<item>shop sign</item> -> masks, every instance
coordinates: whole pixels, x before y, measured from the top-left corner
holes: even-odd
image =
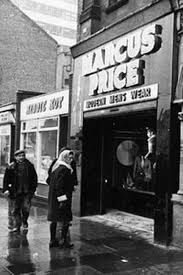
[[[111,107],[139,102],[156,99],[158,96],[158,84],[152,84],[152,85],[141,87],[134,89],[125,91],[118,93],[110,94],[105,96],[89,99],[91,100],[85,100],[84,103],[84,111],[89,111],[104,108]]]
[[[89,90],[88,95],[91,96],[98,96],[96,95],[107,93],[125,88],[144,84],[144,71],[146,67],[145,62],[141,57],[148,55],[157,51],[160,49],[162,40],[161,38],[162,28],[159,24],[153,24],[143,29],[141,29],[122,37],[114,41],[112,41],[88,53],[82,57],[82,76],[89,78]]]
[[[4,112],[0,113],[0,124],[11,123],[15,123],[15,120],[11,112],[7,111],[8,112]]]
[[[35,118],[48,117],[61,114],[66,114],[68,113],[69,99],[69,93],[68,89],[63,91],[46,95],[38,96],[33,97],[35,98],[27,99],[21,102],[21,120],[23,120]]]
[[[5,126],[0,126],[0,136],[7,136],[8,135],[9,137],[10,133],[10,125],[5,125],[7,126],[3,125]]]

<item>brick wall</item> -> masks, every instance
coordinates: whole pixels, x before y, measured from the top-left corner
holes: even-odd
[[[25,15],[8,0],[1,0],[0,3],[0,77],[0,104],[4,104],[15,101],[16,97],[16,90],[24,90],[40,92],[41,91],[46,92],[55,91],[56,73],[56,63],[57,43],[50,37],[31,20]]]
[[[81,33],[80,35],[81,29],[81,27],[79,23],[81,13],[82,13],[83,4],[83,0],[78,0],[78,14],[77,23],[78,21],[77,28],[77,42],[79,42],[81,38]]]
[[[128,0],[127,3],[116,9],[108,13],[106,13],[106,10],[108,6],[108,1],[102,0],[101,3],[101,26],[107,26],[125,18],[126,17],[130,15],[132,15],[136,12],[149,5],[153,2],[156,2],[153,0]]]
[[[81,26],[78,27],[79,34],[78,35],[78,40],[82,40],[89,36],[93,33],[108,26],[116,23],[130,16],[132,16],[136,13],[145,8],[148,8],[151,4],[155,4],[161,0],[125,0],[120,0],[117,2],[121,5],[117,5],[115,9],[114,6],[110,9],[109,8],[109,0],[102,0],[98,1],[92,0],[94,6],[95,4],[96,3],[100,3],[100,19],[95,22],[94,21],[92,25],[90,20],[93,20],[94,16],[87,20],[82,22]],[[78,0],[78,7],[79,15],[81,14],[82,10],[82,8],[83,0]],[[86,8],[87,6],[91,5],[91,0],[84,0]]]

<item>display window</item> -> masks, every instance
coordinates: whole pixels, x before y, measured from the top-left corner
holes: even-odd
[[[48,170],[53,160],[56,156],[57,148],[57,131],[55,130],[51,130],[53,131],[48,131],[42,132],[40,137],[41,141],[41,152],[40,156],[41,156],[40,168],[39,172],[40,171],[39,175],[40,177],[40,181],[45,181],[45,180],[47,176]]]
[[[8,163],[10,162],[10,145],[11,139],[10,134],[11,130],[10,129],[10,125],[6,125],[4,126],[0,126],[0,174],[4,174],[6,168]]]
[[[32,132],[28,133],[24,133],[23,136],[24,146],[23,146],[26,151],[26,156],[36,167],[36,157],[37,153],[36,148],[36,132]]]
[[[122,186],[125,189],[129,189],[147,191],[154,192],[154,184],[153,180],[155,173],[155,165],[156,167],[155,158],[155,136],[156,136],[154,132],[152,132],[151,137],[148,138],[146,142],[144,139],[144,143],[138,145],[138,140],[134,141],[129,139],[123,141],[118,144],[116,151],[116,157],[119,164],[120,162],[119,169],[121,170]]]
[[[58,143],[58,134],[59,117],[52,117],[50,118],[38,119],[27,121],[22,122],[22,129],[21,133],[22,133],[21,143],[22,147],[26,150],[26,156],[34,165],[37,171],[39,183],[40,182],[45,184],[48,173],[48,170],[52,162],[56,158],[58,151],[57,153]]]

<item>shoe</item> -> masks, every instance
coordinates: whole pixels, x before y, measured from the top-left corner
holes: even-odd
[[[11,232],[15,232],[13,230],[15,229],[11,227],[8,227],[8,231]]]
[[[64,242],[64,247],[67,248],[72,249],[74,246],[74,244],[67,242],[65,244]]]
[[[52,240],[54,241],[50,241],[49,246],[49,248],[58,247],[59,247],[59,243],[58,240]]]
[[[12,229],[11,232],[19,232],[20,230],[20,228],[18,227],[16,227]]]
[[[60,244],[59,243],[59,248],[67,248],[72,249],[74,246],[74,244],[68,242],[64,242]]]
[[[28,230],[28,223],[25,223],[22,225],[23,229],[24,230]]]
[[[14,228],[13,225],[8,225],[8,230],[10,231]]]

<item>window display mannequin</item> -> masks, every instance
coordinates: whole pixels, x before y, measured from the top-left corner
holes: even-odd
[[[147,159],[148,159],[154,163],[155,162],[155,158],[156,144],[156,134],[154,129],[149,127],[146,128],[147,132],[147,134],[148,140],[147,138],[148,146],[148,151],[144,158]]]
[[[144,157],[145,162],[149,161],[150,163],[151,168],[152,169],[147,170],[146,178],[148,179],[148,181],[149,191],[153,191],[154,187],[155,170],[156,162],[156,133],[154,129],[150,127],[148,127],[146,128],[147,132],[148,140],[147,138],[148,146],[148,151],[146,155]],[[151,170],[151,173],[150,171]]]

